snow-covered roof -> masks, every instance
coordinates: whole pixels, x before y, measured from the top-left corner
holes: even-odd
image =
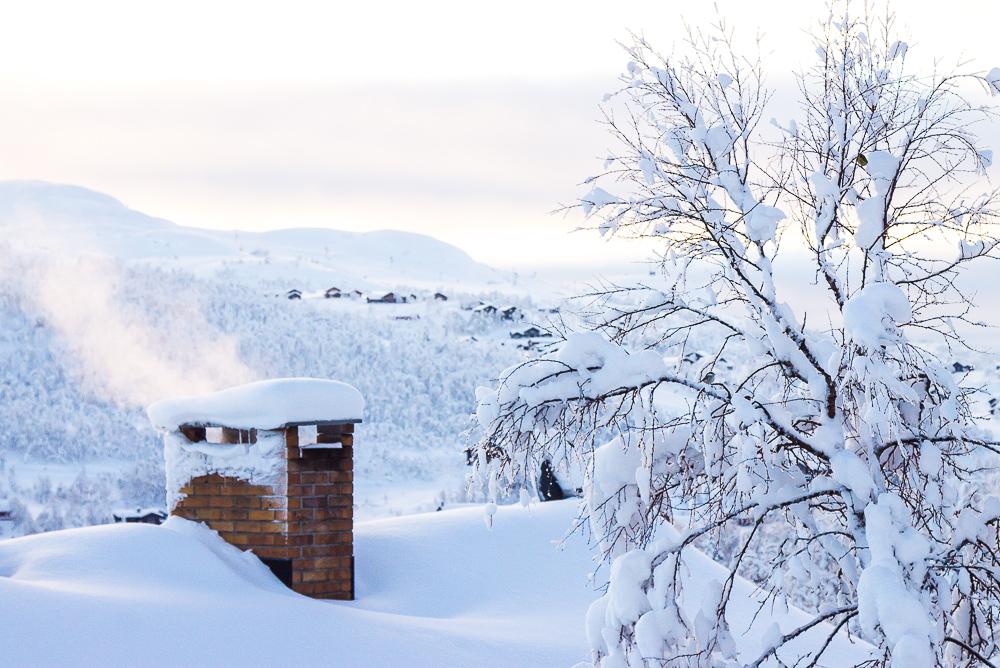
[[[239,429],[275,429],[291,425],[339,422],[360,422],[364,409],[364,399],[358,390],[344,382],[310,378],[286,378],[254,382],[199,396],[182,397],[162,400],[147,407],[147,415],[158,429],[172,431],[185,424],[203,426],[221,426]]]
[[[165,518],[168,514],[165,509],[152,507],[138,508],[125,508],[117,509],[112,511],[113,516],[122,518],[129,517],[144,517],[148,515],[157,515]]]

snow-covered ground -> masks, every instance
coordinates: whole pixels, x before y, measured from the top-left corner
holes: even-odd
[[[0,664],[15,666],[333,666],[483,667],[570,666],[590,658],[584,620],[595,592],[584,576],[591,567],[590,552],[578,534],[559,544],[576,510],[572,501],[500,508],[489,531],[479,506],[356,524],[356,602],[325,602],[302,597],[283,587],[256,559],[238,551],[199,525],[172,518],[165,526],[117,525],[58,531],[0,542]],[[731,623],[745,659],[758,651],[762,635],[776,619],[786,632],[799,622],[798,613],[770,615],[750,624],[756,607],[749,582],[738,581],[735,596],[744,601]],[[688,562],[691,598],[684,607],[698,609],[699,584],[722,569],[697,553]],[[865,649],[839,638],[823,666],[836,667],[863,656]],[[803,643],[814,642],[825,629],[804,634]]]

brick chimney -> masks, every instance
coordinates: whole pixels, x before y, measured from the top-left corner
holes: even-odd
[[[231,415],[244,425],[255,422],[245,402],[235,411],[228,401],[220,402],[213,396],[153,404],[147,412],[164,434],[168,483],[168,506],[172,515],[207,524],[229,543],[258,556],[282,581],[296,592],[318,598],[354,600],[353,511],[353,433],[361,418],[342,415],[361,415],[360,394],[346,385],[358,397],[351,410],[333,410],[341,419],[321,420],[292,420],[274,424],[281,416],[301,418],[310,408],[293,400],[300,388],[294,386],[291,397],[282,395],[290,407],[289,411],[275,411],[267,401],[272,414],[258,422],[270,428],[228,426],[207,416],[212,414]],[[279,388],[271,387],[263,395],[273,395]],[[189,419],[176,424],[177,419],[186,415]],[[257,395],[243,392],[241,399]],[[292,379],[270,383],[310,380]]]

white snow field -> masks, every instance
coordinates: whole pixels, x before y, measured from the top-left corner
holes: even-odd
[[[0,542],[0,664],[7,666],[404,666],[413,667],[482,666],[571,666],[589,657],[584,621],[588,607],[597,595],[583,577],[592,566],[584,540],[576,534],[556,549],[577,508],[572,501],[499,508],[491,531],[485,528],[481,506],[357,523],[356,530],[356,602],[327,602],[305,598],[286,589],[254,558],[230,546],[201,525],[174,518],[162,526],[119,524],[49,532]],[[796,614],[763,614],[756,624],[749,624],[756,607],[749,582],[739,580],[733,597],[744,602],[731,622],[744,659],[751,659],[775,620],[786,633],[802,619]],[[701,584],[725,575],[723,568],[698,553],[687,559],[690,581],[685,611],[698,609]],[[865,648],[838,637],[821,666],[845,666],[864,656]],[[801,642],[816,643],[828,629],[820,627],[803,635]]]

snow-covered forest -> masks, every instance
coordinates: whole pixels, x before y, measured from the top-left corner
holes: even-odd
[[[528,298],[506,294],[451,291],[443,302],[419,287],[416,300],[404,305],[368,304],[365,298],[326,299],[318,285],[302,299],[288,300],[289,282],[197,276],[183,269],[145,265],[104,258],[68,258],[59,261],[58,282],[46,281],[49,261],[26,253],[4,253],[4,281],[0,294],[0,422],[5,426],[0,446],[0,493],[14,509],[15,520],[4,527],[13,534],[106,522],[117,509],[164,505],[162,443],[143,412],[146,404],[161,397],[258,378],[312,376],[348,379],[368,397],[363,439],[356,465],[375,514],[426,509],[464,497],[466,431],[473,427],[474,389],[523,355],[526,342],[509,337],[532,322],[543,323],[553,316],[534,307]],[[93,339],[108,336],[107,327],[122,328],[144,351],[129,346],[93,353]],[[481,301],[518,309],[509,320],[499,313],[473,311]]]

